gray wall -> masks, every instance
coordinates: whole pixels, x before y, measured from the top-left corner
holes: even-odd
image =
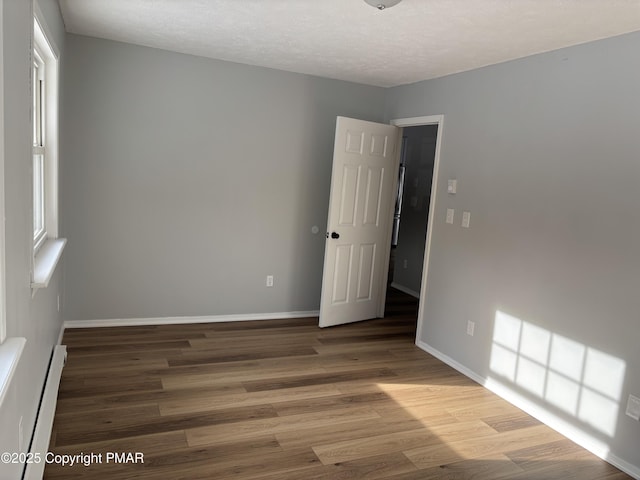
[[[393,283],[419,294],[421,285],[427,225],[436,141],[437,126],[432,125],[403,128],[403,137],[406,137],[405,176],[404,192],[394,274]]]
[[[29,109],[31,103],[30,80],[30,52],[32,24],[31,2],[20,0],[4,0],[2,24],[3,33],[4,139],[5,180],[4,185],[6,226],[6,308],[8,337],[26,337],[27,342],[10,389],[0,411],[0,451],[18,451],[18,425],[20,417],[24,417],[23,426],[26,449],[33,427],[50,357],[61,330],[61,322],[57,307],[57,296],[61,286],[61,274],[58,268],[48,288],[39,290],[32,299],[30,284],[30,260],[32,240],[31,193],[31,127]],[[38,0],[58,49],[63,53],[65,37],[57,4],[54,0]],[[19,478],[20,465],[0,464],[0,478]]]
[[[384,89],[202,58],[81,36],[67,36],[67,54],[63,182],[61,199],[63,211],[62,234],[69,238],[66,267],[64,314],[66,319],[86,319],[185,316],[302,311],[319,309],[322,266],[335,119],[339,115],[382,121],[384,113]],[[265,288],[265,276],[275,275],[274,288]],[[315,224],[321,229],[318,235],[310,233]]]
[[[445,114],[432,247],[421,340],[479,376],[494,379],[548,413],[561,417],[585,434],[610,446],[612,453],[640,469],[640,424],[624,415],[628,393],[640,395],[639,313],[640,233],[640,94],[640,64],[637,60],[640,47],[639,32],[464,73],[388,90],[386,119]],[[589,356],[598,350],[626,364],[620,395],[614,387],[607,394],[618,402],[620,411],[613,421],[614,437],[589,424],[600,421],[596,412],[590,422],[552,406],[551,402],[491,371],[491,358],[498,349],[494,343],[494,321],[498,310],[544,330],[556,341],[561,337],[575,341]],[[446,179],[458,178],[458,195],[447,196]],[[460,227],[461,210],[471,211],[471,229]],[[456,208],[456,225],[445,225],[446,208]],[[606,370],[597,379],[606,387],[614,372]],[[465,334],[468,319],[476,323],[474,337]],[[583,394],[599,386],[580,384]],[[587,372],[590,365],[572,365]],[[548,376],[553,368],[543,366]],[[564,366],[574,361],[570,356]]]
[[[335,115],[381,121],[386,97],[386,119],[445,113],[436,216],[421,341],[480,377],[496,379],[546,412],[557,415],[588,435],[610,446],[616,456],[639,467],[639,424],[623,414],[628,393],[640,394],[638,337],[640,208],[639,174],[640,66],[636,61],[640,35],[636,33],[447,77],[388,90],[234,64],[71,35],[67,37],[68,65],[65,86],[62,181],[62,233],[69,238],[65,264],[65,315],[69,320],[310,310],[318,307],[324,237],[310,234],[312,225],[325,226]],[[552,337],[569,339],[588,353],[601,352],[626,365],[620,392],[612,392],[620,406],[611,435],[552,405],[549,400],[491,370],[496,348],[494,326],[497,312],[503,312]],[[459,194],[446,195],[446,178],[458,178]],[[460,228],[461,210],[471,210],[471,229]],[[446,208],[456,208],[456,225],[444,224]],[[477,323],[475,337],[465,335],[468,319]],[[275,288],[266,290],[263,277],[275,274]],[[577,388],[593,393],[598,388],[584,380]]]

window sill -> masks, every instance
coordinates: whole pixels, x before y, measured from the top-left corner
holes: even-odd
[[[0,346],[0,406],[2,405],[18,363],[26,341],[26,339],[21,337],[16,337],[14,338],[7,338]]]
[[[31,287],[34,290],[47,287],[52,277],[61,256],[67,240],[62,237],[57,239],[48,239],[37,253],[34,259],[34,269]]]

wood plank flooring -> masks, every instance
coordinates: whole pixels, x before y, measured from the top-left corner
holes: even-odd
[[[102,463],[72,466],[46,465],[45,479],[238,479],[282,480],[387,479],[392,480],[457,479],[543,479],[620,480],[630,478],[414,346],[417,304],[412,298],[392,289],[384,319],[319,330],[316,319],[66,330],[64,338],[69,358],[63,372],[50,450],[58,454],[102,454]],[[106,463],[106,452],[143,452],[144,463]]]

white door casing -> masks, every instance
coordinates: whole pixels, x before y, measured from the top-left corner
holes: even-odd
[[[383,315],[390,249],[391,226],[399,158],[399,142],[401,131],[398,127],[342,117],[338,117],[336,127],[323,276],[319,326],[325,327],[374,318]]]

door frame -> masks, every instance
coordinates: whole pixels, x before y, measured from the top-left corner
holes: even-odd
[[[436,115],[394,119],[390,121],[390,124],[401,128],[408,127],[430,125],[437,125],[436,142],[433,171],[431,183],[430,202],[428,215],[427,228],[425,243],[425,250],[421,283],[415,343],[418,344],[421,339],[424,321],[423,316],[427,291],[427,286],[433,229],[435,218],[436,203],[442,139],[444,122],[444,114]]]

